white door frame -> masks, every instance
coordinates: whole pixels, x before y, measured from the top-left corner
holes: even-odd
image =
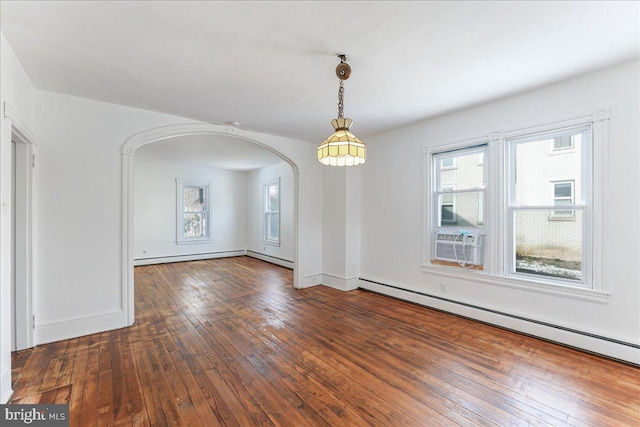
[[[33,347],[34,339],[34,278],[33,274],[34,256],[34,176],[36,145],[35,138],[29,129],[16,115],[10,105],[4,104],[4,116],[8,119],[11,132],[11,141],[16,143],[16,219],[16,247],[10,250],[15,250],[15,264],[10,267],[15,269],[15,294],[13,298],[15,302],[15,311],[12,315],[16,322],[11,326],[15,328],[15,340],[11,343],[12,349],[19,350]]]

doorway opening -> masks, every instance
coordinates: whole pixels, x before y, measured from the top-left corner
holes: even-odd
[[[298,195],[299,179],[298,166],[286,156],[263,142],[240,135],[234,134],[235,129],[227,126],[199,123],[168,126],[143,132],[132,137],[126,142],[123,148],[123,189],[122,210],[123,214],[122,265],[123,282],[122,297],[122,306],[126,319],[126,325],[131,325],[135,322],[134,303],[134,267],[136,263],[136,252],[134,226],[135,205],[136,199],[134,182],[135,168],[135,154],[138,149],[145,145],[168,140],[172,138],[208,135],[221,137],[254,144],[278,157],[289,166],[292,173],[293,211],[292,244],[293,264],[293,281],[294,287],[299,287],[297,262],[298,258],[298,209],[299,199]]]

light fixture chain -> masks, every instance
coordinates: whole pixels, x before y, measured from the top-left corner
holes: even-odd
[[[353,120],[344,117],[344,85],[343,81],[348,79],[351,73],[351,68],[346,62],[346,55],[342,54],[337,54],[341,61],[336,68],[336,75],[339,80],[338,103],[338,118],[331,121],[334,128],[335,132],[331,135],[318,146],[317,153],[317,158],[321,164],[333,166],[355,166],[365,163],[366,159],[366,149],[365,144],[352,134],[349,130]]]
[[[340,80],[340,84],[338,94],[338,118],[343,118],[344,116],[343,112],[344,106],[343,100],[344,96],[344,91],[343,80]]]

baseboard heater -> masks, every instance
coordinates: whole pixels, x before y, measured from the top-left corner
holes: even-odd
[[[194,254],[176,255],[160,256],[156,257],[138,258],[134,258],[134,266],[150,265],[157,264],[179,262],[193,261],[211,259],[229,257],[242,256],[246,255],[246,250],[235,250],[233,251],[223,251],[203,253]]]
[[[294,261],[286,259],[267,254],[250,250],[246,250],[247,256],[249,256],[267,262],[287,268],[292,269],[294,268]]]
[[[633,348],[640,349],[640,345],[619,340],[590,333],[541,321],[520,316],[449,299],[413,290],[410,290],[364,278],[358,280],[405,292],[430,298],[495,314],[540,325],[597,339]],[[635,363],[570,345],[513,329],[499,325],[450,312],[415,302],[402,299],[402,300],[414,304],[469,320],[511,331],[517,333],[561,345],[570,348],[604,357],[634,366],[640,366],[640,364]],[[393,296],[366,289],[368,291],[384,295],[392,298],[401,299]]]

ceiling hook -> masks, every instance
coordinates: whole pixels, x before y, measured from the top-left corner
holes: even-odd
[[[346,54],[337,54],[337,57],[339,57],[341,61],[336,68],[336,75],[340,80],[344,80],[348,79],[351,73],[351,67],[345,62],[349,59],[348,58]]]

